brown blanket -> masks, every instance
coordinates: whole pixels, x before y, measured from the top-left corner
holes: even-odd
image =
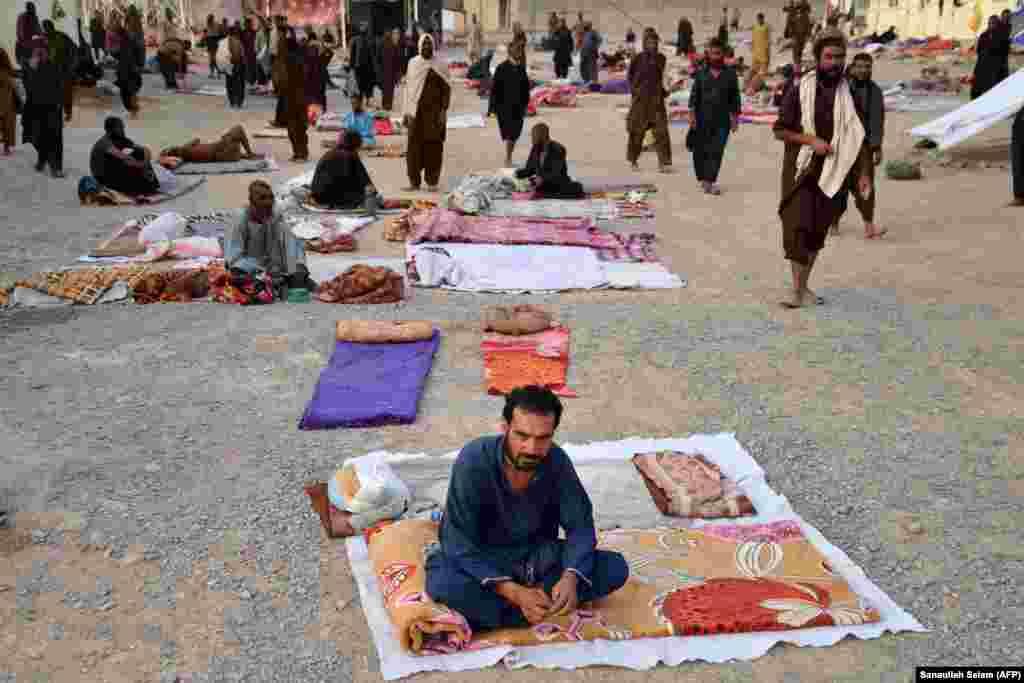
[[[403,276],[386,267],[374,267],[363,265],[354,265],[330,281],[322,283],[318,288],[316,295],[319,300],[328,303],[368,304],[387,303],[396,303],[404,298]]]
[[[738,492],[736,482],[726,479],[717,465],[711,462],[702,454],[688,454],[667,451],[657,453],[639,454],[633,457],[633,462],[644,481],[658,509],[667,516],[698,518],[735,517],[753,515],[755,511],[748,497]]]

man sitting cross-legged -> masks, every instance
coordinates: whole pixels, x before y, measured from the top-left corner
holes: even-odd
[[[139,146],[126,136],[123,120],[117,117],[108,117],[104,123],[105,135],[93,146],[90,156],[90,173],[101,186],[129,195],[144,195],[159,192],[160,185],[151,164],[151,155],[148,148]]]
[[[338,209],[349,209],[366,208],[370,213],[374,213],[379,205],[379,196],[359,155],[362,139],[359,132],[352,130],[346,130],[338,147],[326,153],[318,163],[311,186],[311,197],[320,205]]]
[[[513,390],[505,399],[503,434],[475,440],[463,448],[453,466],[438,544],[426,557],[426,591],[432,599],[461,613],[475,631],[540,623],[550,616],[569,614],[580,604],[607,596],[625,585],[630,570],[622,554],[596,549],[596,535],[591,502],[567,454],[552,441],[563,410],[559,399],[546,388],[531,386]],[[565,540],[559,540],[559,527],[565,531]]]
[[[316,285],[310,280],[303,241],[292,234],[281,213],[274,211],[275,197],[270,186],[266,181],[258,180],[249,185],[249,206],[243,211],[239,221],[225,241],[224,248],[225,264],[232,270],[242,270],[251,273],[261,270],[271,275],[276,297],[287,287],[312,290]]]
[[[254,153],[251,147],[245,129],[240,125],[235,125],[222,135],[218,142],[202,143],[199,137],[182,146],[168,148],[161,151],[160,157],[175,157],[190,163],[235,162],[245,159],[263,159],[264,155]]]
[[[528,178],[535,191],[544,198],[577,199],[584,196],[582,185],[569,177],[567,167],[567,154],[564,146],[551,139],[548,124],[538,123],[531,130],[532,146],[526,166],[516,171],[516,178]]]

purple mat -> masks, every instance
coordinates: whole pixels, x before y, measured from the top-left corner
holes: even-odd
[[[329,364],[322,372],[313,396],[306,408],[299,425],[301,430],[310,430],[349,427],[369,427],[390,424],[407,424],[415,422],[418,402],[440,341],[439,331],[435,330],[432,339],[417,342],[368,344],[338,341]]]
[[[604,82],[600,87],[600,92],[604,94],[630,94],[631,90],[629,81],[622,79],[614,79]]]

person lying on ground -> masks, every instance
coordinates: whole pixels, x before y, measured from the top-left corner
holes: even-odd
[[[340,146],[345,131],[353,130],[360,134],[362,142],[362,148],[370,148],[376,146],[374,119],[373,115],[365,111],[363,96],[357,92],[350,97],[352,111],[345,114],[342,123],[344,130],[339,137]]]
[[[149,149],[136,143],[126,136],[124,121],[118,117],[108,117],[104,123],[105,135],[99,139],[92,148],[90,156],[90,173],[102,187],[130,195],[140,195],[153,194],[159,190],[159,183],[151,163],[152,157]]]
[[[271,277],[276,295],[286,287],[312,289],[316,286],[310,281],[303,241],[292,235],[282,213],[274,211],[275,199],[272,189],[266,181],[256,180],[249,185],[249,206],[243,211],[239,221],[225,241],[224,256],[226,266],[233,270],[243,270],[251,274],[261,271],[268,273]]]
[[[320,205],[340,209],[355,209],[364,207],[373,214],[377,208],[378,194],[360,157],[361,139],[359,132],[352,130],[345,130],[339,147],[326,153],[317,164],[311,187],[311,197]]]
[[[181,146],[168,148],[161,151],[160,157],[175,157],[190,163],[235,162],[245,159],[264,159],[265,155],[254,153],[245,130],[241,125],[235,125],[223,134],[218,141],[203,144],[198,137]]]
[[[551,139],[548,124],[538,123],[531,130],[532,147],[525,167],[516,171],[516,178],[528,178],[535,191],[544,198],[581,199],[584,194],[582,185],[569,177],[567,167],[567,153],[564,146]]]
[[[437,545],[425,557],[426,591],[432,599],[464,615],[474,632],[539,623],[552,616],[569,614],[580,605],[607,596],[625,585],[629,575],[628,563],[620,553],[595,549],[597,540],[591,501],[566,453],[552,441],[562,414],[562,403],[549,389],[533,386],[515,389],[506,396],[501,435],[475,439],[463,448],[453,466]],[[565,539],[559,539],[559,528],[565,531]]]

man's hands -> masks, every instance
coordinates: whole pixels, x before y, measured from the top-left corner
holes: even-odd
[[[830,144],[819,138],[815,138],[811,145],[816,155],[823,156],[828,156],[833,153],[833,149]]]
[[[510,581],[506,581],[497,586],[496,591],[500,595],[513,604],[519,607],[530,624],[537,624],[543,622],[550,612],[551,606],[551,600],[542,588],[528,588]]]
[[[871,178],[866,175],[861,175],[858,181],[858,190],[862,198],[866,199],[870,198],[872,191],[872,187]]]
[[[875,166],[879,166],[883,160],[883,153],[880,147],[873,150],[873,162]]]
[[[561,616],[570,613],[576,609],[578,603],[577,584],[578,579],[576,574],[567,570],[558,582],[553,586],[551,595],[552,603],[550,614],[557,616]]]
[[[695,113],[691,112],[688,112],[688,124],[691,129],[696,128],[696,118]]]
[[[578,607],[577,576],[568,570],[554,586],[550,598],[542,587],[530,588],[508,581],[503,582],[496,587],[497,593],[520,609],[530,624],[537,624],[552,616],[562,616],[570,613]]]
[[[737,132],[739,123],[738,116],[731,114],[730,117],[730,122],[731,132]]]

